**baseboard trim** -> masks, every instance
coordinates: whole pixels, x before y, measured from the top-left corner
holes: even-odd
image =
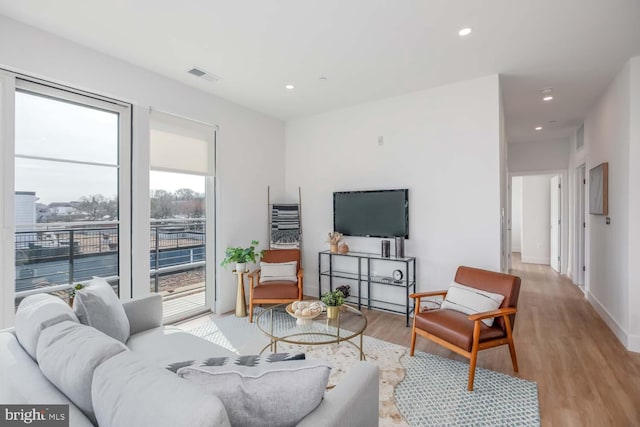
[[[628,335],[628,344],[627,349],[630,351],[640,353],[640,335]]]
[[[629,338],[627,333],[619,323],[599,301],[595,296],[589,292],[585,292],[585,297],[599,315],[627,350],[634,351],[640,351],[638,350],[632,350],[629,342]],[[637,348],[640,348],[640,336],[639,339]]]
[[[524,256],[521,256],[521,262],[525,263],[536,264],[540,264],[549,265],[550,263],[550,258],[543,258],[526,256],[522,255]]]

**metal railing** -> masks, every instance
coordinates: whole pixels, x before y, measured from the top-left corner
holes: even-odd
[[[94,276],[105,277],[117,282],[119,277],[119,261],[118,224],[113,222],[91,222],[87,223],[59,223],[35,224],[29,227],[23,226],[15,232],[16,278],[16,299],[32,294],[44,292],[64,291],[76,283],[89,281]],[[153,289],[157,292],[161,290],[160,278],[164,275],[198,269],[204,270],[205,260],[205,219],[188,219],[186,220],[152,220],[150,227],[150,277],[154,282]]]

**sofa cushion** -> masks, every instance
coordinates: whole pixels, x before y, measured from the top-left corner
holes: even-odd
[[[44,403],[51,404],[68,404],[70,425],[76,427],[93,427],[91,421],[62,393],[45,377],[37,364],[19,343],[14,333],[8,331],[0,332],[0,403],[5,404],[40,404]]]
[[[74,311],[77,315],[81,323],[95,328],[120,342],[125,343],[130,335],[130,327],[129,322],[121,302],[107,281],[101,278],[95,277],[88,286],[76,292],[74,303]]]
[[[441,306],[442,309],[446,309],[458,311],[469,315],[497,310],[504,299],[504,295],[494,293],[466,286],[453,282],[451,285]],[[482,319],[487,326],[492,326],[494,318]]]
[[[147,363],[131,352],[117,354],[96,368],[92,389],[93,403],[97,420],[100,427],[144,426],[165,427],[231,427],[223,404],[217,397],[207,393],[195,384],[184,380],[164,369]]]
[[[60,322],[68,320],[69,321],[78,322],[78,319],[69,306],[61,299],[52,295],[46,294],[35,294],[27,297],[23,299],[18,308],[15,315],[15,327],[16,335],[21,345],[31,357],[35,360],[38,340],[42,331],[46,328]]]
[[[125,345],[93,328],[74,322],[66,321],[45,329],[42,333],[37,348],[37,360],[41,370],[46,377],[92,420],[95,420],[93,408],[91,401],[91,384],[95,369],[103,362],[117,354],[128,350]]]
[[[164,367],[171,363],[176,361],[193,360],[198,360],[214,356],[237,356],[233,352],[211,342],[173,326],[166,326],[148,330],[131,336],[127,343],[127,347],[133,352],[143,359],[152,364],[159,367]]]
[[[177,375],[202,386],[209,392],[220,398],[224,405],[232,425],[237,426],[270,425],[286,427],[296,425],[319,405],[323,398],[331,368],[326,362],[314,360],[295,360],[283,361],[281,355],[265,355],[261,356],[239,356],[235,358],[211,358],[177,369]]]
[[[260,283],[276,282],[283,281],[290,281],[297,282],[297,261],[288,261],[290,262],[275,263],[261,262],[260,265],[261,268],[260,273]]]

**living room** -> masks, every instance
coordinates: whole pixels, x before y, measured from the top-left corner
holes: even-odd
[[[635,425],[640,419],[632,403],[640,398],[636,380],[640,371],[639,265],[640,228],[632,219],[640,217],[640,192],[637,188],[640,155],[640,53],[639,6],[633,1],[496,2],[482,7],[470,1],[448,4],[415,1],[401,7],[383,2],[243,4],[88,4],[79,1],[51,2],[0,2],[0,104],[2,213],[0,328],[13,327],[15,312],[15,191],[31,190],[15,187],[13,132],[15,90],[25,80],[128,104],[130,166],[120,201],[121,226],[129,231],[120,235],[119,296],[123,302],[150,295],[149,240],[152,110],[207,124],[215,128],[215,147],[210,156],[214,179],[210,236],[214,236],[207,264],[206,309],[220,316],[236,309],[236,279],[230,268],[219,267],[226,249],[259,240],[258,249],[267,249],[269,232],[268,201],[302,202],[304,295],[315,300],[319,295],[318,252],[328,249],[325,236],[333,229],[333,192],[340,191],[409,189],[410,233],[404,252],[417,259],[416,293],[448,288],[460,265],[521,275],[520,313],[514,335],[521,367],[516,375],[505,347],[480,352],[478,367],[537,383],[541,424]],[[561,275],[508,258],[509,176],[560,172],[563,180]],[[608,161],[608,215],[585,215],[585,262],[579,262],[578,169],[584,165],[587,172]],[[365,334],[409,348],[411,329],[404,326],[404,317],[370,310]],[[543,346],[544,318],[564,324],[560,336],[587,352],[589,344],[614,348],[595,353],[588,364],[545,368],[546,359],[569,360],[573,352],[554,338]],[[608,372],[611,383],[586,382],[566,391],[557,385],[589,371]],[[345,237],[352,252],[380,253],[380,238]],[[465,358],[419,338],[416,349],[469,364]],[[589,386],[623,390],[623,396],[592,390]],[[194,67],[208,73],[209,80],[186,73]],[[572,286],[585,266],[583,288]],[[589,329],[603,341],[586,343]],[[567,304],[574,315],[564,325]],[[578,141],[581,125],[584,131],[581,149]],[[198,327],[206,316],[188,325]]]

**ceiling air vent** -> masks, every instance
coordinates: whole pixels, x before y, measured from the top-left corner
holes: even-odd
[[[190,74],[202,79],[213,82],[216,82],[221,78],[200,68],[196,67],[193,68],[187,71]]]

